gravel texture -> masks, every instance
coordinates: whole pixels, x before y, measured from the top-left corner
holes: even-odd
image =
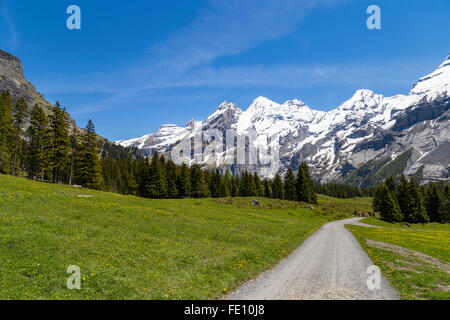
[[[367,268],[373,263],[350,232],[343,225],[357,222],[362,218],[353,218],[329,223],[323,226],[289,256],[272,269],[263,273],[255,279],[245,284],[236,291],[228,295],[225,299],[236,300],[297,300],[301,299],[316,300],[327,300],[340,299],[347,300],[384,299],[398,299],[396,292],[392,289],[385,278],[381,275],[381,289],[370,290],[367,286],[367,279],[371,276],[367,272]]]

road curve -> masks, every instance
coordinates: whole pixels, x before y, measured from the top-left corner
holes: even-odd
[[[225,299],[234,300],[331,300],[335,299],[352,300],[385,300],[398,299],[396,292],[392,289],[385,278],[381,276],[381,289],[370,290],[367,286],[367,279],[371,276],[367,272],[367,268],[373,263],[350,232],[344,226],[358,221],[362,218],[353,218],[329,223],[323,226],[289,256],[272,269],[263,273],[255,279],[245,284],[236,291],[228,295]]]

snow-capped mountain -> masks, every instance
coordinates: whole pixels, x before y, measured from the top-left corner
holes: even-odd
[[[184,127],[173,125],[163,125],[158,132],[135,139],[116,141],[123,146],[134,146],[140,148],[144,154],[167,153],[182,140],[210,129],[217,129],[224,134],[227,129],[234,129],[238,135],[245,135],[251,130],[256,131],[256,137],[249,144],[267,144],[267,137],[278,136],[281,165],[279,171],[283,173],[290,165],[295,171],[301,161],[305,160],[311,165],[314,176],[320,181],[344,181],[361,185],[370,185],[380,181],[388,175],[404,173],[416,176],[424,181],[450,180],[450,54],[436,71],[418,80],[408,95],[384,96],[365,89],[356,91],[353,96],[335,109],[328,112],[319,111],[309,108],[303,101],[291,100],[280,104],[260,96],[244,111],[233,103],[224,102],[204,121],[191,121]],[[235,171],[245,168],[258,171],[262,176],[272,175],[258,166],[226,166]],[[215,165],[223,167],[219,162]]]

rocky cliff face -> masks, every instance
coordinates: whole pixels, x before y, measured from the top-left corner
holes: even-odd
[[[44,109],[50,108],[51,104],[45,100],[45,99],[40,93],[36,91],[35,87],[29,82],[26,79],[23,72],[23,68],[22,64],[18,58],[4,51],[0,50],[0,92],[7,90],[9,90],[14,101],[23,96],[26,100],[29,106],[39,103]]]
[[[385,97],[370,90],[357,90],[352,98],[330,112],[324,112],[311,109],[299,100],[293,100],[280,104],[260,96],[244,111],[232,103],[223,102],[213,114],[204,121],[192,121],[184,127],[174,125],[164,126],[156,133],[147,135],[141,138],[117,141],[119,145],[139,147],[144,154],[150,155],[156,152],[169,153],[175,145],[187,137],[192,137],[209,129],[219,129],[222,133],[227,129],[234,129],[240,135],[245,135],[251,129],[255,130],[257,135],[250,143],[256,144],[267,142],[261,137],[278,135],[280,162],[279,172],[284,173],[290,165],[295,171],[301,161],[306,160],[311,166],[316,179],[324,182],[331,181],[342,181],[365,186],[377,183],[389,175],[397,175],[403,173],[417,176],[423,182],[450,179],[450,56],[435,71],[418,80],[408,95]],[[274,174],[265,172],[260,166],[226,166],[237,172],[244,168],[258,171],[262,176]]]

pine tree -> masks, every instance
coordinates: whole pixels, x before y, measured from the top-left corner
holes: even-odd
[[[149,169],[148,178],[145,185],[147,193],[150,198],[161,199],[167,197],[167,185],[165,177],[165,174],[162,163],[159,158],[158,153],[155,153],[152,158]]]
[[[224,177],[223,178],[223,182],[225,190],[225,192],[224,196],[229,197],[233,196],[232,195],[232,176],[229,170],[227,170]]]
[[[441,210],[440,210],[443,203],[443,198],[440,191],[439,190],[436,185],[437,184],[431,184],[427,189],[425,199],[425,205],[427,213],[430,219],[430,222],[438,222],[442,223],[443,222],[443,218],[441,215]]]
[[[256,171],[253,176],[254,180],[255,190],[255,195],[260,197],[264,197],[264,188],[260,178]]]
[[[264,192],[264,197],[268,198],[272,198],[272,191],[271,184],[269,179],[265,179],[263,180]]]
[[[77,159],[77,154],[78,154],[81,147],[80,148],[81,135],[77,128],[75,128],[73,132],[70,136],[70,149],[69,154],[70,152],[69,158],[70,156],[69,165],[69,171],[68,184],[72,186],[74,176],[74,172],[76,168],[76,163],[82,159]],[[109,190],[108,188],[105,190]]]
[[[223,195],[222,181],[222,177],[219,170],[217,169],[213,171],[211,175],[210,184],[209,182],[210,188],[211,196],[215,198],[222,197]]]
[[[439,216],[441,217],[443,223],[450,223],[450,197],[448,196],[446,197],[445,197],[440,208]]]
[[[101,189],[103,186],[103,178],[101,174],[101,170],[99,154],[100,154],[97,136],[95,132],[95,127],[92,121],[89,120],[84,132],[81,136],[79,155],[77,166],[77,180],[85,187],[93,189]]]
[[[317,203],[317,197],[314,191],[312,179],[310,175],[309,168],[306,162],[302,162],[299,167],[299,169],[297,173],[297,177],[295,183],[295,187],[296,191],[297,201],[300,201],[315,204]]]
[[[381,204],[381,200],[383,191],[383,187],[382,189],[383,184],[377,186],[375,192],[375,193],[372,204],[373,210],[376,212],[381,212],[381,208],[382,208]]]
[[[427,214],[425,209],[423,195],[417,181],[414,177],[411,177],[409,187],[410,199],[412,199],[412,210],[410,213],[408,222],[415,223],[425,223],[429,222],[429,218]]]
[[[48,135],[49,128],[48,127],[48,120],[44,112],[40,106],[37,103],[32,109],[29,128],[27,129],[26,134],[29,140],[29,146],[27,154],[27,165],[28,177],[31,179],[38,180],[40,176],[43,181],[44,172],[47,163],[49,146]]]
[[[191,171],[190,176],[191,174],[191,196],[194,198],[199,198],[206,197],[208,194],[207,185],[205,181],[203,172],[199,164],[193,164],[190,171]]]
[[[11,168],[12,149],[13,133],[12,103],[11,98],[9,91],[4,91],[0,96],[0,173],[9,173]]]
[[[395,202],[396,201],[398,203],[397,197],[397,193],[395,181],[393,177],[391,176],[387,178],[386,178],[385,182],[390,191],[392,196]]]
[[[179,197],[181,198],[185,198],[190,196],[191,192],[190,175],[190,171],[187,165],[183,163],[180,168],[179,174],[178,174],[176,183]]]
[[[69,120],[68,115],[65,111],[65,109],[60,106],[59,102],[56,102],[56,104],[52,109],[53,113],[50,118],[50,125],[51,147],[51,165],[52,169],[53,183],[58,183],[60,178],[59,175],[63,168],[67,159],[70,148],[69,127]]]
[[[380,187],[378,197],[379,195],[379,208],[382,219],[388,222],[397,222],[402,220],[402,216],[398,205],[394,199],[392,194],[390,190],[384,182]]]
[[[172,160],[168,160],[166,163],[165,168],[166,172],[167,188],[167,197],[173,199],[178,197],[177,180],[177,176],[176,171],[177,169],[175,164]]]
[[[16,174],[18,158],[18,154],[23,133],[23,127],[28,117],[29,113],[28,106],[25,99],[22,96],[13,107],[13,116],[14,138],[14,148],[12,158],[12,167],[11,171],[13,176]]]
[[[272,184],[272,197],[276,199],[283,199],[284,197],[284,188],[283,181],[280,175],[277,173],[274,178]]]
[[[284,178],[284,195],[285,199],[293,201],[296,200],[295,178],[294,174],[291,168],[292,167],[289,167],[286,174]]]

